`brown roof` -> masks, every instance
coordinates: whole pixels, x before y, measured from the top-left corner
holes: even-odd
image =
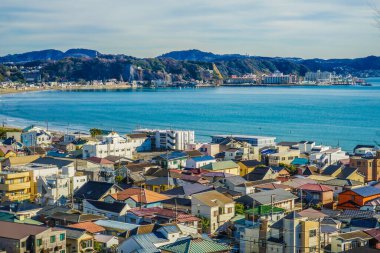
[[[27,237],[31,235],[36,235],[41,233],[49,229],[49,228],[42,226],[23,224],[10,222],[0,221],[0,237],[14,239],[19,240]]]
[[[24,156],[14,157],[10,157],[8,158],[11,165],[21,165],[30,163],[36,160],[41,157],[38,155],[31,155],[29,156]]]
[[[88,161],[98,164],[113,164],[115,163],[104,158],[95,157],[91,157],[87,159]]]
[[[127,134],[127,136],[133,139],[134,138],[147,138],[147,134],[145,133],[134,133],[130,134]]]
[[[223,194],[218,192],[214,190],[210,191],[209,191],[196,194],[192,195],[192,198],[198,199],[200,201],[209,206],[219,206],[219,202],[223,204],[227,204],[235,202],[234,201]]]
[[[114,199],[119,200],[125,200],[129,198],[130,198],[137,202],[150,203],[152,203],[168,199],[170,198],[166,196],[146,189],[134,188],[129,188],[119,192],[109,195],[112,196]]]
[[[92,222],[81,222],[83,223],[78,223],[69,225],[68,227],[75,228],[83,229],[93,234],[105,231],[105,229],[103,227],[96,224]]]
[[[203,156],[203,155],[200,151],[196,150],[192,150],[190,151],[185,151],[186,154],[190,157],[196,157]]]
[[[345,233],[342,233],[336,236],[339,237],[345,240],[349,240],[357,238],[367,239],[368,240],[372,238],[372,236],[371,236],[366,233],[362,231],[358,230],[358,231],[349,232]]]

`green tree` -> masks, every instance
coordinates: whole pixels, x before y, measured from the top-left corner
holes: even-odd
[[[238,214],[244,214],[245,208],[244,210],[244,205],[240,203],[236,203],[235,206],[235,213]]]
[[[297,168],[293,165],[289,165],[282,163],[280,163],[279,166],[284,168],[292,175],[293,175],[297,174]]]
[[[98,242],[94,242],[94,250],[97,252],[102,252],[102,245]]]
[[[98,135],[101,135],[102,134],[102,130],[96,128],[92,128],[91,130],[90,128],[90,133],[92,137],[94,137]]]
[[[118,174],[115,178],[115,182],[120,183],[123,179],[123,177],[119,175]]]
[[[200,220],[200,222],[202,230],[203,233],[207,233],[209,231],[210,225],[210,220],[208,218],[201,216],[199,216]]]

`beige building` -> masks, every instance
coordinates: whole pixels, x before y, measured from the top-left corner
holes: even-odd
[[[67,238],[67,253],[89,252],[93,252],[94,250],[94,236],[85,230],[84,229],[70,228],[63,228],[66,230]]]
[[[0,191],[1,201],[18,201],[31,200],[32,194],[31,195],[32,190],[31,173],[30,171],[7,171],[3,170],[5,171],[0,171]]]
[[[209,233],[214,233],[217,229],[228,221],[235,216],[235,202],[231,199],[220,193],[215,190],[211,191],[200,193],[192,195],[191,207],[193,215],[207,218],[210,222]]]
[[[0,221],[0,251],[3,250],[9,253],[43,252],[51,252],[66,253],[66,234],[65,230],[60,229],[41,226],[31,225],[9,222]]]
[[[271,154],[269,156],[269,166],[277,166],[281,163],[285,164],[290,165],[293,160],[300,157],[300,151],[298,150],[294,150],[290,149],[286,150],[282,150],[280,149],[277,153]]]

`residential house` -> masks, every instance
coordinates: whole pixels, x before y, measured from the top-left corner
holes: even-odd
[[[363,206],[368,202],[372,200],[376,199],[380,197],[380,189],[370,186],[363,186],[365,187],[360,187],[356,188],[348,189],[338,194],[338,208],[343,209],[359,209]]]
[[[227,173],[235,175],[240,175],[240,172],[239,165],[232,161],[219,161],[221,162],[217,162],[211,163],[201,167],[201,169],[210,171],[211,172],[220,172]]]
[[[111,194],[113,194],[117,192],[122,191],[122,188],[112,183],[102,182],[92,181],[88,181],[74,193],[73,197],[77,204],[81,202],[81,201],[85,199],[96,200],[104,200],[105,197]]]
[[[244,161],[239,161],[238,163],[240,170],[240,176],[244,176],[249,173],[253,171],[257,166],[261,166],[265,165],[261,162],[257,160],[246,160]]]
[[[230,177],[223,179],[225,180],[221,180],[228,189],[242,193],[242,195],[250,194],[254,193],[254,190],[255,188],[252,182],[245,180],[243,177],[239,176],[232,176],[234,177]]]
[[[227,253],[231,250],[229,246],[210,240],[199,238],[184,238],[186,239],[178,240],[170,244],[165,245],[160,247],[161,252],[166,253],[186,253],[190,252],[209,253]]]
[[[161,193],[170,197],[175,197],[186,198],[191,199],[191,195],[199,193],[209,191],[213,189],[212,186],[208,186],[200,184],[195,183],[193,184],[185,184],[181,186],[176,187],[172,189],[163,192]]]
[[[176,178],[168,177],[158,177],[146,181],[145,184],[145,188],[152,191],[160,193],[161,192],[163,192],[185,184],[182,180]]]
[[[105,202],[112,203],[116,201],[121,202],[127,203],[130,208],[141,207],[150,207],[161,206],[161,202],[169,198],[162,194],[142,188],[129,188],[122,191],[106,196],[104,199]]]
[[[96,234],[94,237],[95,244],[97,244],[100,246],[101,250],[99,253],[111,253],[113,249],[117,249],[119,242],[118,237],[110,235]]]
[[[83,201],[83,212],[89,214],[97,215],[101,215],[106,217],[109,219],[119,221],[126,221],[126,214],[130,207],[127,203],[118,202],[108,203],[110,202],[99,201],[86,199],[84,200]]]
[[[184,152],[177,151],[173,151],[173,152],[165,154],[160,155],[154,158],[153,160],[159,165],[164,168],[169,169],[181,169],[186,167],[186,161],[188,158],[188,154]]]
[[[334,252],[346,252],[346,251],[360,247],[368,247],[369,243],[369,242],[373,237],[363,231],[352,231],[354,232],[341,233],[335,236],[332,236],[331,241],[331,251]]]
[[[269,205],[281,208],[288,210],[295,210],[295,201],[298,197],[287,191],[283,189],[275,189],[273,190],[263,191],[258,193],[248,194],[237,199],[236,202],[244,204],[247,207],[252,207],[253,203],[255,206],[264,205]]]
[[[151,151],[152,147],[151,138],[145,133],[132,133],[126,135],[127,140],[131,143],[132,147],[132,149],[136,151],[137,152],[144,152]]]
[[[374,156],[372,153],[360,156],[356,155],[350,157],[350,166],[359,169],[359,172],[365,176],[365,180],[366,182],[371,181],[378,181],[380,178],[380,150],[378,150]]]
[[[278,177],[278,173],[277,173],[270,167],[256,167],[255,169],[244,176],[245,179],[250,181],[254,181],[270,179],[275,179]]]
[[[67,243],[67,253],[88,252],[93,252],[94,250],[94,236],[90,233],[83,229],[64,227],[60,227],[60,228],[65,230],[66,231]]]
[[[42,225],[44,224],[36,220],[29,218],[24,215],[17,215],[13,213],[8,213],[10,212],[6,211],[1,210],[0,213],[0,221],[11,222],[24,224],[35,225]]]
[[[341,148],[330,148],[330,149],[318,152],[312,152],[310,155],[309,159],[311,163],[317,164],[321,166],[334,164],[340,161],[341,160],[348,159],[349,157],[346,152],[341,150]]]
[[[76,223],[66,226],[70,228],[83,229],[87,231],[87,232],[94,235],[96,234],[100,234],[106,231],[106,229],[101,226],[100,226],[95,223],[91,221],[88,221],[84,222]]]
[[[0,157],[6,158],[11,157],[15,157],[17,156],[17,152],[14,149],[12,145],[0,145]]]
[[[373,145],[357,145],[353,150],[354,155],[360,156],[369,155],[367,154],[376,155],[376,151],[379,150]]]
[[[306,217],[303,217],[295,212],[292,212],[274,223],[263,220],[260,226],[258,225],[244,228],[240,235],[241,236],[240,243],[240,252],[248,253],[253,252],[279,252],[283,253],[312,252],[317,252],[321,251],[320,240],[320,230],[318,221],[310,220]],[[299,250],[304,248],[304,251]]]
[[[195,143],[193,144],[188,144],[187,143],[185,151],[192,150],[197,150],[206,155],[213,156],[213,157],[220,152],[220,148],[219,144],[209,143]]]
[[[139,225],[123,222],[111,220],[99,220],[94,222],[95,224],[100,226],[104,228],[106,230],[105,234],[110,235],[117,236],[122,233],[126,233],[129,234],[129,232],[137,228]]]
[[[48,131],[42,128],[33,125],[23,129],[21,136],[21,139],[23,144],[28,147],[35,146],[47,146],[51,145],[52,141],[52,134]]]
[[[290,149],[289,150],[285,150],[271,154],[269,154],[269,158],[268,162],[269,166],[278,166],[281,164],[283,164],[290,165],[293,160],[300,157],[300,150]]]
[[[66,251],[66,234],[65,230],[54,228],[10,222],[0,221],[0,250],[3,250],[8,253],[31,252],[60,252],[62,253]]]
[[[301,195],[304,199],[310,203],[318,204],[321,203],[322,205],[331,204],[333,201],[333,189],[327,186],[319,184],[312,184],[308,183],[303,185],[298,188],[302,193]]]
[[[194,194],[192,197],[191,209],[191,213],[196,216],[201,216],[206,218],[210,220],[210,224],[209,233],[214,233],[220,227],[228,221],[235,216],[235,202],[231,199],[220,193],[216,191],[208,191],[202,193]]]
[[[165,245],[170,244],[176,241],[184,236],[180,230],[177,225],[169,225],[165,226],[162,226],[152,232],[135,234],[131,236],[119,244],[117,253],[147,252],[154,253],[161,251],[158,248]]]
[[[363,186],[363,183],[361,182],[356,181],[347,179],[339,179],[335,178],[337,179],[332,179],[324,181],[320,181],[320,184],[326,185],[333,189],[334,191],[334,196],[338,196],[338,194],[347,189],[349,189]]]
[[[189,169],[193,169],[200,168],[211,163],[212,163],[216,162],[215,158],[211,156],[199,156],[201,157],[196,157],[190,158],[186,160],[186,168]]]
[[[246,142],[254,146],[261,148],[275,145],[275,137],[260,136],[240,135],[215,135],[211,137],[212,139],[212,143],[220,143],[224,141],[228,138],[231,138],[241,142]]]

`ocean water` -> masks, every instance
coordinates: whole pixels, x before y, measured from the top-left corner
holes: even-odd
[[[209,136],[215,134],[240,134],[276,136],[278,141],[314,140],[318,143],[335,146],[339,145],[349,151],[357,144],[371,144],[380,143],[380,78],[367,79],[374,86],[370,87],[343,86],[325,87],[243,87],[152,89],[93,91],[49,91],[12,94],[0,96],[0,120],[8,125],[24,126],[31,123],[45,125],[47,121],[50,128],[65,130],[87,129],[94,127],[113,130],[125,133],[138,127],[157,128],[190,129],[196,131],[196,141],[210,141]]]

